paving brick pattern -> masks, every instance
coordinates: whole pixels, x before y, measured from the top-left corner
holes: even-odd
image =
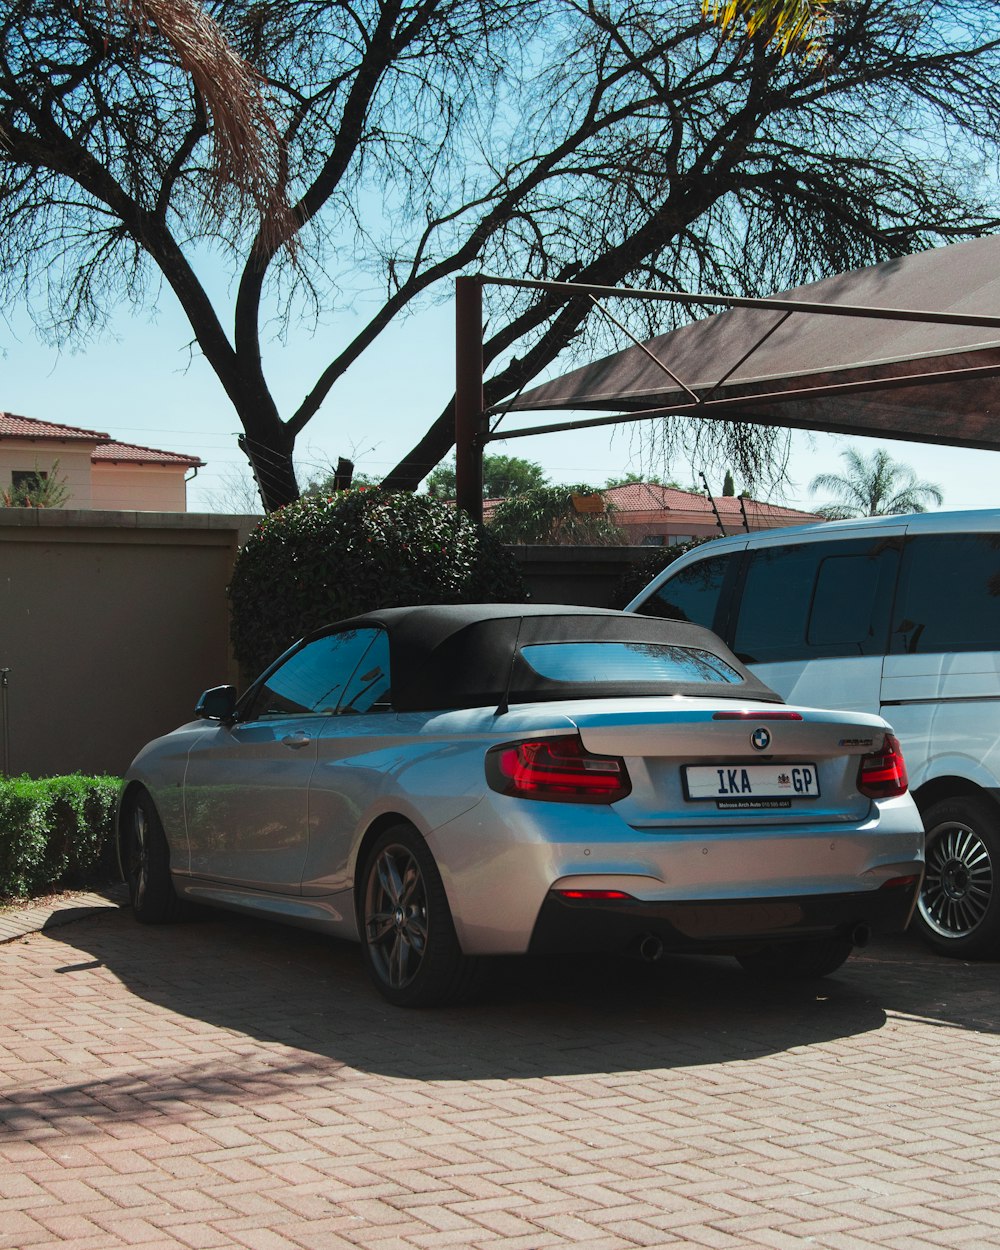
[[[1000,980],[997,967],[938,960],[904,938],[878,946],[817,989],[759,988],[730,961],[667,961],[655,967],[562,961],[503,967],[480,1004],[433,1012],[399,1012],[382,1003],[367,986],[355,948],[265,923],[225,915],[165,928],[138,927],[126,911],[110,911],[0,945],[0,1248],[291,1250],[586,1247],[827,1248],[1000,1248]]]

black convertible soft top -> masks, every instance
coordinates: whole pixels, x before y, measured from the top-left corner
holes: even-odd
[[[552,604],[456,604],[379,609],[316,631],[310,638],[347,628],[381,626],[389,637],[393,706],[400,711],[434,710],[565,699],[679,694],[713,698],[783,702],[779,696],[748,671],[713,632],[697,625],[604,609]],[[563,642],[616,642],[670,645],[709,652],[740,673],[743,682],[615,681],[578,683],[545,679],[523,660],[520,649],[528,645]]]

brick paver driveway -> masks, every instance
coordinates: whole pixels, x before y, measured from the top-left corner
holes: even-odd
[[[558,963],[504,968],[485,1002],[459,1009],[416,1013],[391,1010],[369,989],[353,947],[228,915],[161,929],[141,928],[124,912],[111,911],[0,947],[0,1246],[108,1250],[125,1246],[302,1250],[560,1246],[853,1247],[1000,1246],[1000,983],[996,965],[964,965],[936,959],[908,940],[882,944],[816,989],[760,989],[730,961],[668,961],[656,966]]]

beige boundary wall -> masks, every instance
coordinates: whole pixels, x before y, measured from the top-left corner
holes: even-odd
[[[190,719],[196,698],[203,688],[236,679],[229,647],[225,591],[237,549],[255,518],[194,514],[23,509],[0,509],[0,667],[10,668],[8,693],[10,773],[51,776],[72,771],[121,773],[144,742]]]
[[[73,772],[120,774],[145,742],[191,719],[194,705],[203,688],[238,680],[229,647],[226,590],[237,550],[258,518],[201,514],[0,508],[0,667],[10,668],[8,693],[10,772],[42,776]],[[513,547],[535,601],[606,606],[622,573],[637,559],[649,559],[649,548]]]

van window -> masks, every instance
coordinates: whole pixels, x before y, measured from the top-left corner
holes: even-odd
[[[694,623],[712,629],[720,630],[717,618],[721,595],[728,571],[734,567],[734,554],[730,553],[699,560],[681,569],[667,580],[635,609],[639,614]]]
[[[734,651],[744,662],[761,663],[817,658],[885,654],[892,591],[898,560],[898,540],[851,539],[840,542],[827,541],[767,547],[749,553],[733,644]]]
[[[1000,534],[962,534],[916,535],[907,541],[904,553],[891,642],[893,653],[927,653],[1000,649]]]

